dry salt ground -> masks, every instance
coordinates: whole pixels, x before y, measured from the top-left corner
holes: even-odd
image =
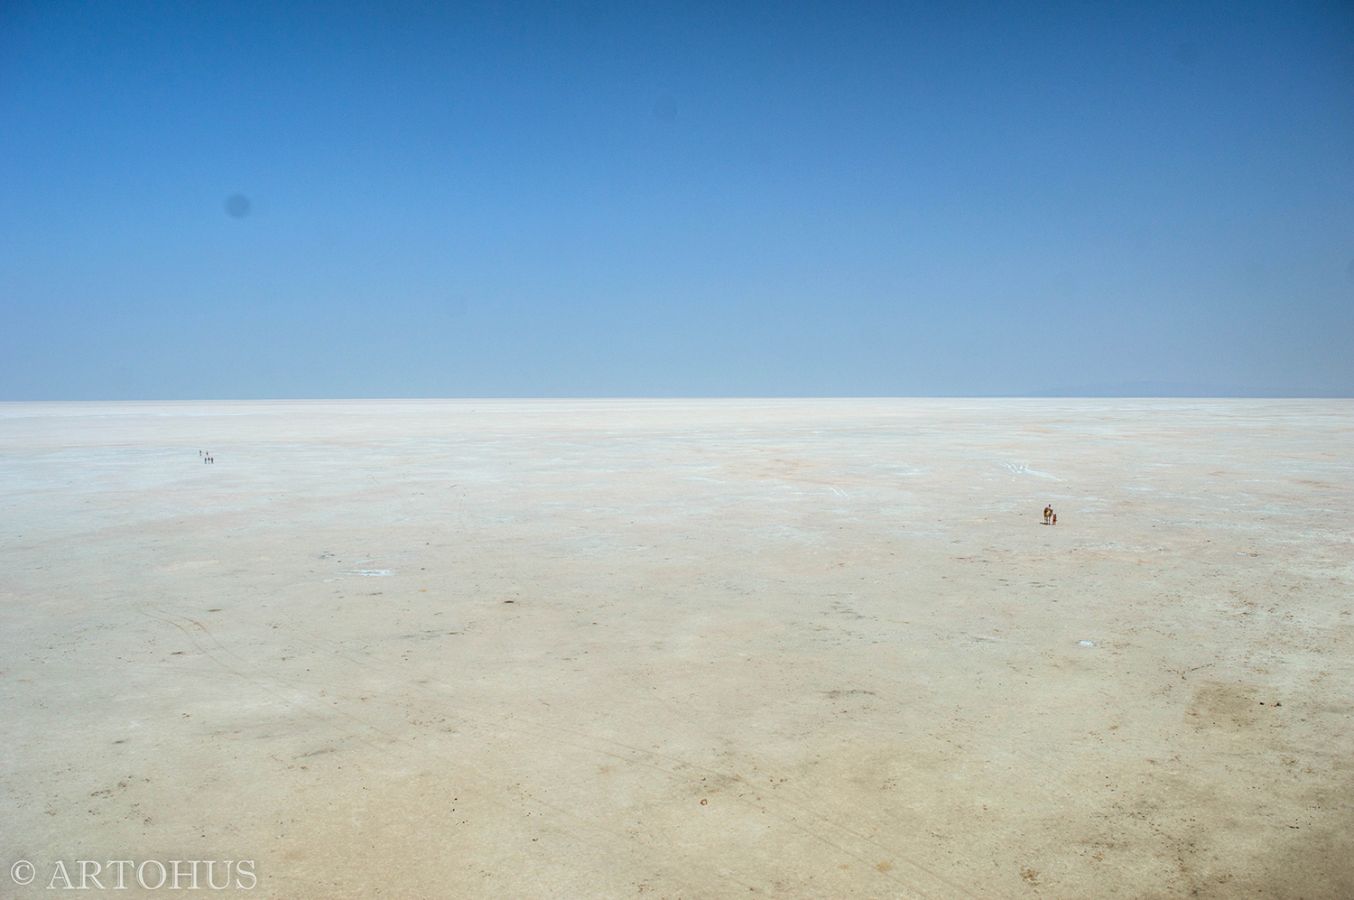
[[[57,860],[252,860],[260,897],[1304,897],[1354,897],[1354,403],[1347,401],[984,400],[556,401],[0,404],[0,702],[6,725],[0,772],[0,896],[41,897]],[[11,864],[33,862],[34,884],[13,885]],[[1041,525],[1045,503],[1059,512],[1058,526]]]

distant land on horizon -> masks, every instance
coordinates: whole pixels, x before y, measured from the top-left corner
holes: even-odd
[[[1327,390],[1294,387],[1276,388],[1225,386],[1182,382],[1136,381],[1123,383],[1056,387],[1038,391],[1028,395],[1033,397],[1105,397],[1255,399],[1346,399],[1354,397],[1354,391]]]
[[[1052,387],[1026,393],[853,394],[695,394],[673,393],[647,394],[551,394],[529,395],[509,394],[423,395],[309,396],[271,397],[226,396],[204,397],[134,397],[0,398],[0,403],[162,403],[361,401],[476,400],[661,400],[684,399],[696,400],[799,399],[1079,399],[1354,399],[1354,391],[1323,390],[1307,388],[1268,388],[1225,386],[1180,382],[1138,381],[1106,384]]]

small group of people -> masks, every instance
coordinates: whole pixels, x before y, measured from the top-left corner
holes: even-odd
[[[1043,512],[1044,525],[1056,525],[1057,521],[1057,516],[1050,504],[1047,504]]]
[[[199,455],[204,464],[214,464],[214,456],[209,451],[199,450]]]

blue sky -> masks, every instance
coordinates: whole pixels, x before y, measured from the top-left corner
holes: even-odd
[[[1004,395],[1038,393],[1354,393],[1354,5],[1334,4],[859,4],[7,3],[0,20],[0,399],[639,395]]]

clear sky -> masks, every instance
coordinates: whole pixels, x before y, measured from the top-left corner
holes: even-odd
[[[1354,3],[1041,4],[547,3],[1,2],[0,9],[0,399],[633,395],[911,395],[1071,393],[1354,393]]]

